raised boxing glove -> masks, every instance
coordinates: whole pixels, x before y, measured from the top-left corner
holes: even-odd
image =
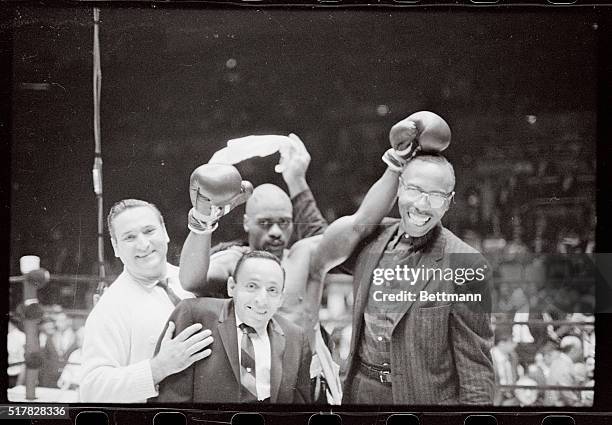
[[[417,149],[427,152],[441,152],[449,146],[451,138],[451,132],[450,128],[443,118],[433,112],[425,111],[419,111],[400,121],[391,128],[389,135],[390,144],[400,155],[404,157],[413,155],[413,151]]]
[[[412,114],[392,127],[389,134],[389,138],[392,149],[386,152],[383,156],[383,161],[389,165],[389,167],[395,170],[401,170],[406,163],[420,151],[427,152],[441,152],[449,146],[451,138],[451,132],[450,128],[443,118],[433,112],[425,111],[420,111]]]
[[[218,224],[218,220],[237,206],[245,202],[253,192],[253,188],[250,182],[242,180],[240,174],[236,168],[230,165],[220,164],[204,164],[193,171],[190,178],[190,196],[193,207],[189,212],[188,221],[188,228],[195,233],[205,233],[214,231]]]

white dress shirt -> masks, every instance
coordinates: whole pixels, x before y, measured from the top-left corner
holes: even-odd
[[[253,343],[255,357],[257,398],[259,400],[263,400],[270,397],[270,384],[271,362],[271,347],[269,337],[266,329],[262,332],[257,331],[256,337],[255,335],[250,336]],[[241,361],[241,344],[243,333],[239,326],[243,323],[236,314],[236,328],[238,344],[239,365]]]

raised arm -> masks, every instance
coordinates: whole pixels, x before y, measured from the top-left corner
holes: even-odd
[[[224,261],[211,261],[210,253],[212,232],[217,228],[219,219],[237,206],[245,202],[252,192],[252,185],[246,181],[242,181],[239,173],[232,165],[206,164],[199,167],[192,173],[190,181],[190,193],[193,206],[189,213],[188,224],[190,231],[181,251],[179,278],[184,289],[199,295],[210,292],[209,282],[217,282],[221,279],[226,280],[230,273],[231,261],[230,257]]]
[[[350,216],[342,217],[332,223],[325,231],[320,241],[316,238],[310,238],[297,243],[309,247],[308,257],[310,262],[306,286],[306,305],[308,309],[304,312],[307,329],[313,329],[318,322],[318,314],[323,288],[323,281],[327,272],[347,259],[362,240],[370,234],[388,213],[393,206],[396,198],[399,181],[399,169],[388,167],[376,183],[370,188],[357,212]]]
[[[377,181],[370,188],[356,213],[352,215],[339,218],[328,227],[311,262],[311,276],[320,278],[331,269],[345,261],[352,253],[362,239],[369,235],[389,212],[395,203],[399,181],[399,170],[388,167]]]
[[[299,137],[294,134],[290,134],[291,144],[289,148],[281,151],[281,158],[280,165],[282,169],[282,176],[287,186],[293,207],[293,212],[294,230],[289,245],[304,238],[322,234],[328,224],[318,208],[314,197],[306,180],[306,174],[311,158],[305,146]]]

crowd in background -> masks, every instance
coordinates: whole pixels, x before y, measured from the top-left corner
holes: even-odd
[[[537,205],[538,198],[530,198],[535,208],[520,210],[521,202],[527,202],[527,180],[513,173],[509,178],[493,188],[472,186],[458,194],[459,213],[449,218],[448,226],[468,243],[484,254],[494,270],[493,288],[496,343],[492,351],[498,385],[550,385],[591,386],[593,382],[594,358],[594,334],[592,325],[580,326],[556,325],[554,321],[594,322],[595,289],[591,259],[585,255],[594,251],[595,213],[588,199],[576,197],[576,178],[562,180],[561,189],[571,191],[551,205]],[[39,374],[39,385],[48,387],[73,388],[78,384],[78,368],[82,330],[57,306],[50,307],[40,326],[41,349],[45,360]],[[332,277],[328,286],[321,315],[322,322],[335,342],[334,357],[339,362],[346,358],[350,339],[350,314],[352,303],[350,285]],[[592,399],[592,391],[548,391],[498,387],[495,402],[500,405],[542,405],[573,406],[588,405]],[[41,302],[62,304],[67,308],[90,309],[95,285],[68,282],[64,285],[50,285],[40,294]],[[83,267],[82,252],[74,253],[75,244],[69,244],[60,227],[53,230],[47,257],[41,260],[55,273],[74,273],[74,266]],[[11,384],[20,383],[23,369],[23,349],[24,337],[17,322],[11,322],[8,339]],[[331,220],[342,210],[325,209]],[[181,240],[174,238],[175,251],[179,253]],[[96,265],[92,263],[86,274],[94,274]],[[568,370],[562,377],[557,376],[554,370]],[[110,274],[120,272],[109,263]],[[361,200],[358,195],[353,200],[355,207]],[[486,199],[493,199],[486,208]]]
[[[59,305],[44,306],[45,313],[39,324],[39,342],[42,355],[42,364],[38,374],[38,386],[50,388],[73,390],[78,387],[80,379],[81,348],[83,343],[84,323],[84,317],[80,315],[70,315]],[[9,388],[19,385],[24,385],[25,375],[25,347],[26,339],[21,318],[14,315],[10,318],[7,336]]]

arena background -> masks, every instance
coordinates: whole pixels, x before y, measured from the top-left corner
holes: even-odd
[[[322,212],[329,221],[354,211],[366,190],[384,170],[380,157],[388,146],[388,130],[393,124],[416,110],[431,110],[443,116],[453,129],[453,142],[446,153],[457,171],[456,199],[444,221],[446,226],[485,252],[554,253],[568,240],[577,253],[592,250],[595,232],[595,142],[597,82],[597,23],[586,14],[489,12],[473,13],[413,10],[360,11],[356,10],[165,10],[125,8],[101,11],[100,34],[102,81],[101,118],[105,215],[113,203],[128,196],[154,202],[164,214],[171,241],[168,259],[177,265],[182,243],[187,234],[188,180],[192,170],[209,159],[228,139],[253,134],[299,134],[312,156],[307,178]],[[52,273],[75,276],[96,274],[96,204],[93,191],[92,10],[22,8],[14,34],[11,172],[10,274],[19,275],[19,257],[30,254],[41,256],[41,265]],[[45,288],[38,295],[43,304],[73,313],[76,324],[91,307],[94,284],[69,279]],[[273,182],[285,187],[280,176],[273,171],[277,156],[240,163],[241,174],[255,184]],[[213,238],[218,242],[242,235],[242,209],[227,216]],[[107,273],[111,278],[122,270],[106,236]],[[11,286],[11,309],[21,302],[21,288]]]

